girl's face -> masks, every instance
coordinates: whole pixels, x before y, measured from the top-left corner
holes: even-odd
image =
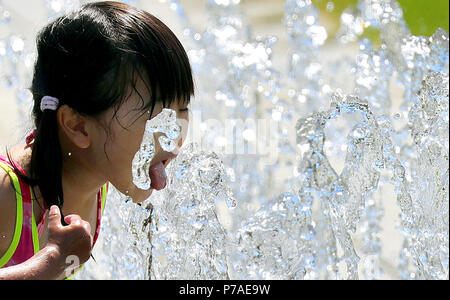
[[[152,180],[152,188],[149,190],[142,190],[136,187],[133,182],[132,169],[132,161],[136,154],[139,150],[145,130],[146,122],[160,113],[163,108],[162,103],[157,103],[151,116],[149,112],[144,112],[138,109],[142,103],[142,99],[150,99],[150,94],[143,81],[139,79],[136,85],[139,94],[135,92],[132,95],[118,110],[116,116],[114,116],[115,109],[108,110],[103,117],[109,129],[109,138],[104,129],[99,127],[97,132],[98,138],[92,143],[93,151],[90,153],[96,153],[98,157],[93,158],[99,170],[102,170],[104,176],[122,193],[131,197],[134,202],[141,202],[147,199],[152,193],[154,189],[161,189],[165,187],[164,171],[162,167],[166,167],[171,160],[176,157],[176,154],[163,151],[155,137],[155,155],[151,163],[152,172],[149,173]],[[189,118],[187,104],[182,104],[175,101],[169,108],[176,111],[178,124],[183,128],[177,143],[181,147],[187,135]],[[108,124],[110,119],[111,125]]]

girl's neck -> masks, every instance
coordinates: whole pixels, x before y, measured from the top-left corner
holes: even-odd
[[[100,188],[105,184],[106,180],[103,180],[95,171],[88,168],[78,161],[76,155],[72,155],[63,159],[62,182],[63,186],[64,198],[70,201],[77,201],[76,205],[83,205],[87,204],[86,201],[90,202],[97,197],[96,196]],[[71,204],[71,206],[75,203]]]
[[[92,202],[96,200],[97,194],[99,190],[106,181],[101,179],[94,171],[83,167],[83,164],[78,164],[75,156],[70,156],[63,159],[62,181],[64,198],[64,203],[63,210],[65,214],[75,213],[84,207],[89,207]],[[27,175],[30,174],[30,167],[32,147],[27,147],[24,145],[20,145],[10,150],[11,158],[23,168]],[[42,207],[43,201],[39,189],[35,187],[36,196],[41,207]]]

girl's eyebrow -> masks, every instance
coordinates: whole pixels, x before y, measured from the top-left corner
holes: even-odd
[[[189,111],[189,107],[184,108],[180,109],[177,111],[184,112]]]

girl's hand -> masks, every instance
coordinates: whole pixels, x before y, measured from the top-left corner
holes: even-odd
[[[48,279],[59,279],[68,266],[68,257],[70,260],[69,264],[73,262],[71,255],[76,256],[80,264],[84,263],[89,259],[92,246],[92,237],[90,233],[90,224],[82,219],[77,215],[69,215],[63,219],[69,224],[64,227],[61,223],[61,215],[58,206],[51,206],[49,216],[49,238],[47,246],[42,249],[36,254],[26,261],[20,264],[5,268],[0,268],[0,280],[4,279],[13,280]]]
[[[80,265],[84,263],[89,259],[91,252],[93,239],[91,233],[91,227],[89,223],[81,219],[81,217],[77,215],[70,215],[65,217],[64,220],[68,225],[64,227],[61,223],[61,216],[60,209],[55,205],[50,208],[48,230],[48,243],[47,247],[54,247],[57,251],[60,257],[60,265],[61,269],[65,269],[69,263],[68,261],[69,256],[76,256]]]

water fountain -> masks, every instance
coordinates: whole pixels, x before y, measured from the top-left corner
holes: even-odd
[[[328,35],[320,21],[317,7],[309,0],[286,0],[284,23],[289,41],[288,73],[280,72],[274,65],[276,37],[254,36],[237,0],[207,0],[205,8],[211,20],[202,31],[194,27],[179,0],[165,0],[182,24],[185,44],[196,76],[197,95],[191,106],[190,142],[167,169],[169,181],[165,190],[155,193],[141,205],[136,205],[112,188],[108,200],[101,234],[94,253],[97,262],[88,262],[77,278],[178,279],[369,279],[391,278],[414,279],[449,279],[449,193],[448,174],[449,145],[448,94],[449,54],[448,33],[440,28],[430,37],[415,36],[410,33],[401,8],[395,0],[359,0],[357,7],[343,12],[335,44],[355,43],[358,53],[351,59],[339,58],[339,64],[325,64],[321,57]],[[17,55],[33,56],[9,38],[0,39],[0,72],[4,82],[14,82],[13,78],[24,78],[15,71],[18,64]],[[392,267],[385,264],[384,220],[393,206],[399,211],[397,231],[402,240]],[[379,32],[381,43],[376,45],[360,36],[367,26]],[[354,83],[351,93],[343,92],[335,73]],[[11,17],[0,7],[0,26],[5,26]],[[136,163],[147,164],[149,156],[143,155]],[[18,104],[23,105],[24,98],[18,89]],[[392,93],[393,86],[399,87],[404,93]],[[60,1],[65,8],[72,1]]]

